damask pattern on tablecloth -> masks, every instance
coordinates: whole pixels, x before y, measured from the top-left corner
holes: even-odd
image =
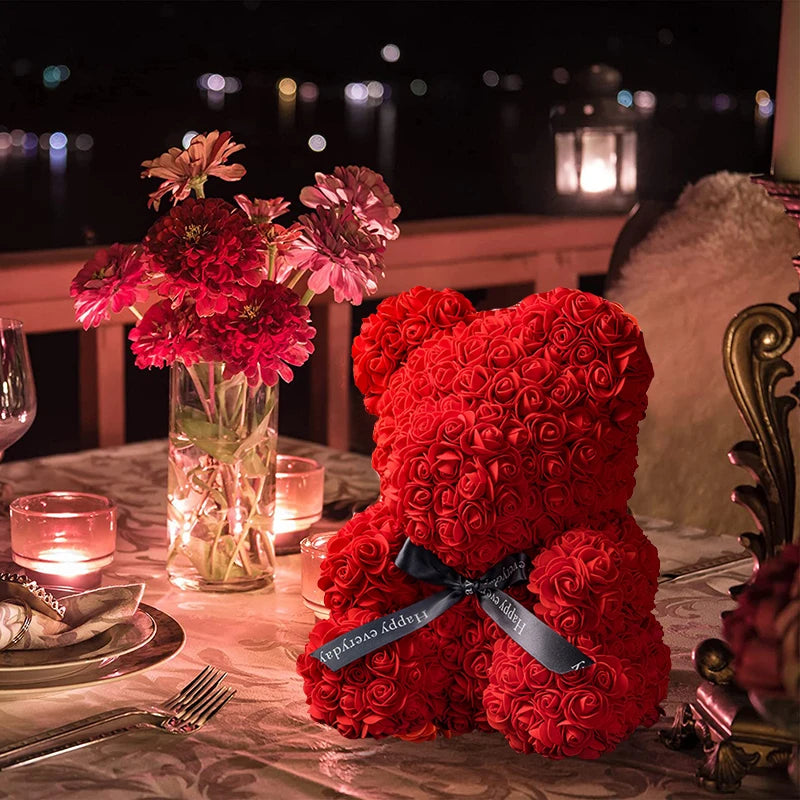
[[[80,489],[100,492],[116,500],[120,509],[120,544],[116,560],[105,574],[105,583],[148,582],[144,600],[174,616],[187,630],[187,645],[179,657],[151,671],[108,686],[18,699],[0,700],[0,744],[109,708],[166,698],[207,663],[227,670],[238,694],[218,718],[192,737],[174,737],[156,732],[137,733],[0,775],[0,798],[137,800],[186,797],[212,800],[346,798],[381,800],[468,798],[478,800],[574,800],[578,798],[699,800],[713,796],[697,788],[693,775],[699,755],[668,751],[657,739],[657,730],[668,727],[677,703],[689,700],[698,681],[690,662],[691,649],[701,638],[720,634],[719,612],[732,606],[726,590],[747,576],[748,561],[660,584],[656,611],[673,654],[672,681],[664,719],[654,728],[638,731],[615,751],[594,762],[556,761],[513,753],[500,735],[475,734],[421,744],[392,740],[347,740],[309,720],[300,679],[293,668],[312,624],[312,614],[300,602],[299,555],[280,557],[275,591],[241,595],[211,595],[179,591],[167,582],[164,568],[166,537],[165,523],[166,443],[148,442],[123,447],[0,465],[0,479],[13,483],[16,494],[55,489]],[[364,498],[377,491],[377,482],[366,457],[337,453],[321,446],[287,441],[281,448],[324,461],[329,472],[325,501],[338,497]],[[639,519],[670,570],[736,548],[734,541],[710,539],[699,532],[655,520]],[[781,800],[793,796],[791,785],[749,775],[738,798]],[[8,519],[0,519],[0,559],[8,553]]]

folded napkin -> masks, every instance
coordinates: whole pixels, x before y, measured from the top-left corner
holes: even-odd
[[[7,650],[34,650],[66,646],[85,641],[123,621],[130,619],[137,610],[145,588],[143,584],[104,587],[63,598],[59,601],[66,611],[60,621],[35,609],[31,610],[32,617],[30,625],[21,638]],[[27,611],[22,605],[4,599],[0,604],[0,651],[6,648],[24,626]]]

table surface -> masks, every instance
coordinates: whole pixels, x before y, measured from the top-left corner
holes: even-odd
[[[102,797],[108,800],[182,797],[215,800],[321,798],[449,798],[559,800],[582,798],[693,799],[714,796],[696,787],[693,776],[699,753],[670,752],[657,739],[657,731],[668,727],[677,704],[690,700],[698,681],[689,656],[699,639],[719,634],[719,613],[731,605],[726,590],[746,576],[750,562],[744,561],[660,583],[656,612],[672,650],[673,670],[665,717],[654,728],[638,730],[631,739],[597,761],[554,760],[514,753],[500,735],[477,733],[419,744],[395,740],[348,740],[310,720],[295,664],[314,619],[301,602],[298,555],[280,557],[274,591],[227,595],[184,592],[170,585],[165,575],[166,442],[158,441],[0,465],[0,480],[11,482],[15,496],[45,490],[95,491],[113,498],[120,508],[117,560],[105,572],[104,583],[146,582],[145,601],[173,615],[186,630],[187,642],[180,656],[149,671],[106,686],[9,699],[0,698],[0,745],[114,706],[156,702],[169,696],[208,663],[226,670],[238,693],[218,717],[191,737],[174,737],[153,730],[131,734],[0,775],[0,798]],[[280,450],[315,457],[327,466],[326,500],[369,498],[378,485],[367,458],[295,440],[282,440]],[[720,554],[740,552],[735,540],[707,537],[703,532],[644,517],[638,521],[660,551],[663,574]],[[793,798],[791,785],[776,777],[748,776],[737,798]],[[0,518],[0,561],[9,559],[8,518]]]

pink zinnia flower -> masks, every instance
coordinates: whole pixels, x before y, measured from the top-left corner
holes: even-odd
[[[230,297],[244,298],[244,287],[257,285],[265,278],[262,236],[240,211],[221,199],[215,198],[197,200],[190,198],[154,223],[143,242],[153,272],[164,276],[158,287],[158,293],[169,298],[178,306],[187,295],[196,301],[198,315],[204,316],[225,311]]]
[[[177,308],[173,308],[170,300],[164,300],[150,307],[142,319],[130,332],[129,339],[132,343],[131,348],[136,357],[136,366],[140,368],[171,366],[177,359],[189,366],[200,360],[200,337],[197,318],[193,306],[187,303]]]
[[[278,217],[286,213],[291,204],[282,197],[267,199],[255,199],[251,200],[245,195],[239,194],[234,196],[235,201],[253,223],[260,225],[273,222]]]
[[[368,232],[350,208],[344,207],[333,209],[319,206],[311,214],[300,216],[300,223],[305,231],[296,244],[298,248],[306,254],[300,266],[311,271],[308,281],[308,288],[319,294],[332,287],[336,303],[346,300],[355,305],[361,304],[364,294],[373,294],[377,288],[377,279],[383,275],[383,264],[382,257],[385,250],[385,240],[379,236]]]
[[[194,137],[187,149],[171,148],[156,159],[142,162],[143,171],[141,177],[155,177],[164,179],[158,189],[149,195],[148,206],[158,210],[162,198],[170,192],[173,196],[173,204],[187,198],[192,190],[201,187],[209,176],[215,176],[227,181],[235,181],[241,179],[247,171],[241,164],[226,165],[227,159],[234,153],[242,150],[245,146],[234,142],[229,131],[221,133],[215,130],[206,135],[200,134]]]
[[[70,294],[75,300],[74,305],[77,320],[82,324],[85,330],[100,325],[102,321],[110,318],[109,309],[116,313],[148,298],[148,290],[141,284],[146,270],[145,264],[139,255],[136,247],[116,243],[107,249],[100,250],[93,257],[77,274],[71,283]]]
[[[240,372],[244,373],[250,385],[256,385],[262,381],[271,386],[280,378],[289,383],[293,376],[291,366],[301,366],[314,350],[312,340],[316,330],[310,325],[310,310],[305,306],[301,306],[297,294],[291,290],[272,281],[266,281],[255,287],[248,287],[244,298],[230,302],[226,311],[200,320],[202,338],[201,355],[204,360],[225,362],[224,378],[228,378]]]
[[[365,167],[352,166],[344,167],[335,167],[332,176],[321,173],[315,173],[316,186],[304,187],[300,194],[300,201],[309,208],[335,208],[339,206],[351,206],[355,215],[371,233],[376,234],[388,240],[395,240],[399,235],[399,228],[392,222],[399,214],[401,210],[381,175]]]

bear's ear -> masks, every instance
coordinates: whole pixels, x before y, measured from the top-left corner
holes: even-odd
[[[423,287],[417,287],[393,297],[387,298],[379,304],[376,313],[363,320],[360,334],[354,341],[352,350],[355,383],[364,396],[365,407],[369,413],[377,415],[377,402],[387,387],[392,374],[403,365],[412,351],[436,333],[453,328],[460,323],[469,321],[476,315],[472,305],[462,294],[449,289],[438,291]]]

